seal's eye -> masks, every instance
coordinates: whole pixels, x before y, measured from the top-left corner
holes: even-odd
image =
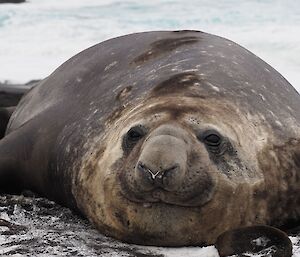
[[[134,127],[130,129],[127,133],[127,135],[128,139],[132,141],[136,141],[143,137],[145,133],[144,133],[143,129],[139,126],[135,127]]]
[[[217,131],[213,130],[208,130],[204,132],[199,136],[198,135],[198,139],[204,143],[208,146],[214,147],[218,147],[222,142],[222,137]]]
[[[146,128],[141,125],[137,125],[129,129],[127,133],[125,135],[123,139],[123,147],[128,150],[129,149],[133,148],[133,147],[140,139],[146,135]]]
[[[220,139],[219,135],[215,134],[211,134],[207,136],[206,136],[204,140],[205,143],[212,146],[216,146],[220,145],[221,141],[221,137]]]

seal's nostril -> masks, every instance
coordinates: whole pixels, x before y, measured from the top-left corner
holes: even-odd
[[[153,183],[158,187],[164,187],[164,185],[167,185],[171,183],[170,180],[173,180],[174,176],[172,173],[177,174],[177,171],[179,171],[180,165],[177,163],[171,166],[172,165],[168,166],[171,168],[156,170],[154,171],[150,169],[147,165],[142,162],[138,162],[137,165],[137,169],[139,172],[139,176],[142,178],[146,179],[151,182],[152,185]]]
[[[178,167],[179,169],[179,165],[177,164],[176,164],[170,168],[164,170],[163,173],[165,173],[173,171],[177,169]]]
[[[144,164],[140,162],[138,164],[138,169],[143,172],[151,172],[151,170]]]
[[[138,166],[138,168],[140,171],[144,171],[145,168],[143,164],[139,163]]]
[[[150,180],[154,180],[156,176],[159,173],[154,174],[151,169],[146,166],[146,165],[140,162],[138,164],[138,170],[144,173]]]

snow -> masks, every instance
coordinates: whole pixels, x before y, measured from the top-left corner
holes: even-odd
[[[219,257],[217,250],[214,246],[202,247],[180,247],[176,248],[172,247],[151,247],[127,244],[102,235],[98,231],[94,229],[90,223],[73,213],[68,209],[60,206],[46,199],[40,198],[20,196],[0,195],[0,255],[29,256],[52,256],[56,255],[63,256],[101,256],[105,257],[122,256],[137,257],[141,256],[156,257]],[[300,257],[300,233],[298,237],[294,236],[290,237],[293,244],[293,257]],[[265,249],[263,253],[254,255],[245,253],[245,256],[250,256],[254,257],[267,256]]]

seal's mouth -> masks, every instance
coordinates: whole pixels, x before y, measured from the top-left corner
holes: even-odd
[[[126,198],[128,197],[122,196],[124,197],[129,201],[133,203],[142,205],[145,208],[152,208],[152,207],[160,205],[161,206],[165,205],[170,206],[178,207],[191,208],[201,208],[205,206],[205,204],[204,204],[200,206],[198,204],[180,203],[169,202],[161,200],[155,200],[151,201],[151,199],[148,201],[138,201],[131,199]]]
[[[129,201],[135,203],[140,204],[145,208],[150,208],[154,205],[161,204],[174,206],[181,207],[199,207],[199,205],[197,204],[193,204],[186,202],[187,203],[175,201],[169,201],[168,199],[164,200],[163,198],[156,198],[154,197],[141,200],[142,199],[133,198],[129,198],[129,197],[122,194],[124,198],[125,198]],[[155,193],[158,197],[158,195],[162,195],[162,192],[156,191],[158,192],[152,192]]]
[[[148,191],[143,191],[135,182],[133,187],[125,182],[121,180],[121,195],[125,198],[131,202],[137,203],[145,205],[144,207],[148,207],[154,204],[164,204],[185,207],[201,207],[207,203],[213,198],[214,192],[212,184],[213,184],[213,181],[208,179],[205,184],[209,185],[204,189],[200,185],[192,190],[185,190],[169,191],[163,188],[156,187]]]

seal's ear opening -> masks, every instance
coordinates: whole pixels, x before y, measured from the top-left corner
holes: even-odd
[[[292,257],[292,244],[290,240],[286,234],[282,231],[273,227],[267,226],[250,226],[231,230],[225,232],[219,236],[215,245],[219,253],[220,257],[230,256],[236,254],[239,256],[244,253],[257,253],[261,256],[284,257]]]

